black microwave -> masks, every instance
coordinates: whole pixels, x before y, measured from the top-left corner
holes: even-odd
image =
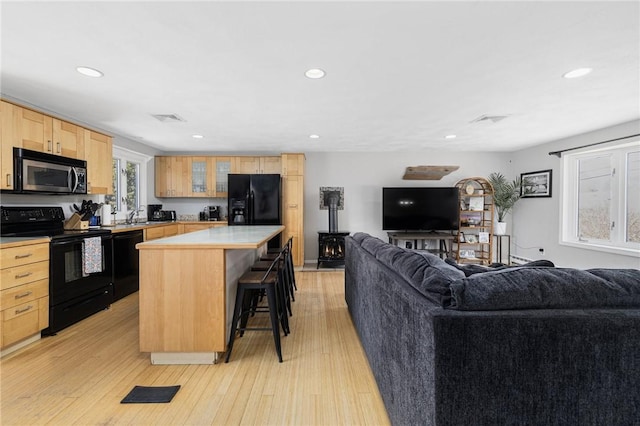
[[[14,147],[13,151],[14,175],[14,186],[13,193],[38,193],[61,194],[87,194],[87,165],[86,161]]]

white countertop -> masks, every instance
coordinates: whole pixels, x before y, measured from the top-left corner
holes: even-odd
[[[7,248],[17,246],[33,244],[44,243],[50,243],[50,238],[45,236],[37,236],[35,237],[0,237],[0,245],[3,248]]]
[[[270,239],[284,230],[284,226],[280,225],[269,225],[265,226],[258,225],[254,226],[230,226],[216,227],[204,230],[159,239],[137,244],[137,249],[181,248],[214,248],[235,249],[258,248],[270,240]]]

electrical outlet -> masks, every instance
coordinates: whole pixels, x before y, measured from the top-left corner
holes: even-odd
[[[542,248],[537,249],[539,250],[539,253],[544,255],[545,254],[545,250],[546,249]]]

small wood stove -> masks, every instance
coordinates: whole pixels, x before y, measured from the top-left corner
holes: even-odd
[[[318,258],[317,269],[320,268],[321,264],[329,267],[344,266],[345,262],[345,237],[351,234],[347,231],[338,231],[334,232],[318,231]]]
[[[345,266],[345,237],[350,233],[347,231],[338,231],[338,217],[337,213],[340,203],[340,191],[326,191],[324,194],[324,204],[328,206],[329,220],[329,231],[318,231],[318,257],[317,270],[322,265],[333,266]]]

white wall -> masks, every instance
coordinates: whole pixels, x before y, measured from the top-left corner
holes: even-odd
[[[512,220],[513,224],[512,235],[515,251],[519,255],[535,259],[545,258],[551,260],[559,266],[582,268],[607,267],[612,268],[640,268],[640,257],[620,255],[559,245],[560,233],[560,175],[561,159],[547,154],[550,152],[613,139],[640,133],[640,120],[566,138],[513,153],[512,170],[518,173],[552,169],[552,198],[531,198],[521,199],[515,206]],[[538,247],[544,248],[545,255],[538,253]]]
[[[382,231],[382,188],[386,186],[407,186],[450,187],[463,178],[477,176],[487,177],[493,171],[499,171],[510,177],[510,153],[474,152],[427,151],[418,153],[307,153],[305,169],[305,259],[309,262],[315,262],[318,254],[317,239],[317,231],[328,230],[328,210],[319,210],[319,187],[324,186],[344,187],[345,208],[338,212],[338,229],[352,232],[365,232],[387,241],[386,231]],[[458,165],[459,169],[439,180],[429,181],[402,180],[406,167],[422,165]]]

